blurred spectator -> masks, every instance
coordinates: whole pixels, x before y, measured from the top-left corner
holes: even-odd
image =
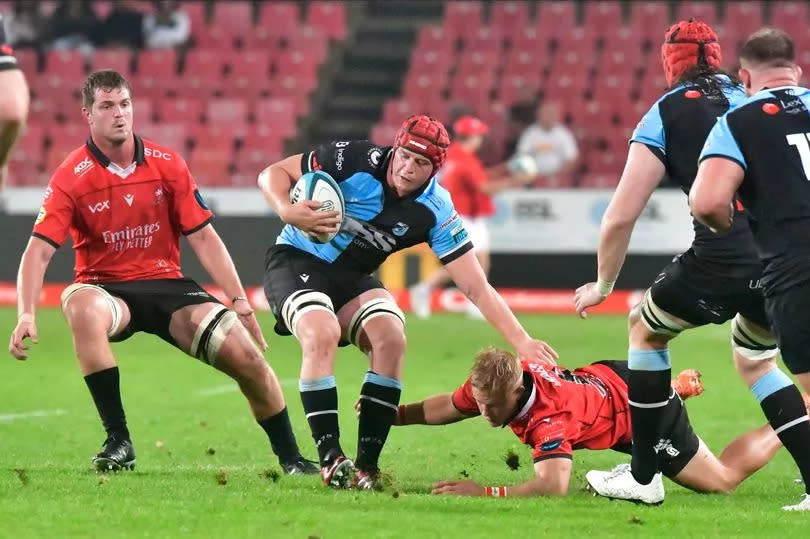
[[[104,46],[122,46],[142,49],[144,40],[144,16],[139,7],[139,1],[117,1],[103,24],[104,40]]]
[[[516,156],[529,156],[534,159],[536,167],[536,179],[541,179],[557,176],[563,176],[569,173],[574,169],[579,153],[575,138],[571,132],[561,121],[561,112],[559,104],[553,101],[544,101],[537,107],[536,122],[528,127],[521,135],[517,145]]]
[[[507,155],[511,155],[515,153],[518,141],[521,135],[534,121],[538,103],[537,92],[528,86],[521,89],[517,100],[509,107],[509,111],[506,146],[505,150]]]
[[[187,14],[179,9],[178,2],[171,0],[157,0],[155,3],[156,9],[154,13],[145,16],[143,22],[143,32],[147,48],[169,48],[182,46],[188,41],[191,30],[190,20]]]
[[[98,42],[98,35],[100,22],[93,11],[91,3],[80,0],[63,0],[52,14],[47,24],[47,39],[53,49],[84,49],[85,52]]]
[[[40,3],[22,0],[16,0],[13,4],[13,8],[12,13],[7,16],[5,28],[8,42],[18,48],[37,48],[41,47],[42,30],[46,24],[46,20],[40,9]]]

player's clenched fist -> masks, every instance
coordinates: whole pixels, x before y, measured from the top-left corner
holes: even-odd
[[[19,318],[16,326],[10,337],[9,351],[16,359],[21,360],[27,359],[27,351],[29,347],[23,340],[29,337],[32,343],[38,343],[38,338],[36,325],[33,316],[24,314]]]
[[[532,361],[541,361],[551,365],[556,365],[556,360],[559,356],[552,347],[543,341],[529,338],[515,348],[519,358]]]

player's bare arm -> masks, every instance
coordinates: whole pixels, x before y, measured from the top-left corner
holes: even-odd
[[[623,265],[634,226],[653,192],[664,176],[665,168],[660,159],[643,143],[633,142],[630,146],[626,163],[620,182],[602,219],[598,251],[598,281],[584,284],[575,291],[575,311],[582,317],[587,316],[587,308],[600,304],[609,295]]]
[[[481,312],[484,316],[516,350],[521,358],[539,360],[553,364],[558,355],[549,345],[542,341],[532,338],[521,325],[498,292],[490,285],[473,251],[469,251],[446,265],[448,273],[459,289]]]
[[[187,236],[189,243],[205,269],[217,285],[222,288],[227,297],[233,302],[232,308],[237,313],[241,322],[264,351],[268,347],[254,314],[229,252],[212,225],[208,224],[201,229]]]
[[[447,480],[434,483],[432,490],[432,494],[470,496],[519,497],[546,496],[563,496],[567,495],[572,465],[571,458],[553,458],[534,463],[535,477],[528,481],[512,486],[485,487],[471,480]]]
[[[29,102],[29,90],[23,72],[17,68],[7,70],[0,70],[0,87],[2,91],[0,95],[0,190],[3,186],[6,167],[11,150],[23,130],[28,112]]]
[[[297,180],[302,174],[301,164],[302,154],[295,154],[271,165],[261,172],[258,178],[258,185],[270,207],[278,214],[282,221],[312,235],[319,235],[334,232],[339,225],[338,212],[332,211],[317,211],[320,207],[320,202],[309,200],[303,200],[295,204],[290,203],[290,191]]]
[[[444,393],[427,398],[424,401],[400,405],[394,425],[400,426],[409,425],[443,425],[457,422],[474,416],[464,414],[457,409],[453,404],[453,393]]]
[[[25,360],[27,356],[28,345],[23,341],[28,337],[34,343],[38,342],[37,330],[35,320],[36,304],[42,288],[45,272],[56,249],[46,241],[32,236],[22,256],[17,278],[18,318],[17,324],[11,335],[9,346],[9,351],[17,360]]]
[[[733,202],[734,196],[744,177],[744,170],[737,162],[721,157],[713,157],[702,161],[698,170],[698,174],[689,194],[689,203],[693,216],[700,222],[716,232],[728,230],[732,226],[733,216]]]

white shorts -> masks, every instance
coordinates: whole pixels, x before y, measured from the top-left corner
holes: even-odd
[[[477,217],[461,216],[463,224],[476,250],[489,251],[490,243],[490,236],[487,224],[489,220],[485,217]]]

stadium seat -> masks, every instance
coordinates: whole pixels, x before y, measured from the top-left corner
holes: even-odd
[[[78,51],[72,50],[61,50],[59,51],[51,51],[46,54],[45,70],[41,79],[47,88],[49,88],[53,91],[78,91],[81,87],[85,78],[85,62],[83,57]]]
[[[634,73],[643,67],[642,39],[629,28],[624,28],[604,36],[603,49],[598,60],[599,71],[606,73]]]
[[[452,53],[454,49],[454,39],[440,26],[423,26],[418,32],[414,48],[414,52],[418,51],[421,52],[431,51]]]
[[[727,2],[725,5],[725,14],[723,23],[724,27],[734,27],[740,39],[744,39],[750,34],[764,25],[763,20],[763,15],[764,3],[760,1],[752,1],[742,2]]]
[[[507,55],[504,65],[503,75],[523,75],[531,77],[542,74],[546,60],[545,55],[533,53],[525,51],[514,50]]]
[[[584,18],[584,26],[588,32],[601,37],[610,34],[614,32],[623,26],[622,7],[620,1],[590,1],[585,3]]]
[[[153,123],[155,120],[155,111],[152,100],[148,98],[139,98],[133,101],[135,131],[139,131],[139,126],[145,124]]]
[[[541,86],[541,77],[539,72],[533,72],[529,71],[525,76],[517,73],[511,74],[503,74],[500,79],[498,90],[498,97],[499,101],[505,104],[510,105],[519,100],[524,94],[527,89],[537,92]]]
[[[183,71],[182,82],[185,91],[202,98],[210,96],[222,88],[224,81],[223,77],[225,62],[229,57],[228,53],[223,51],[192,49],[186,54]]]
[[[548,50],[548,40],[538,32],[537,28],[529,26],[516,31],[507,36],[507,40],[510,44],[510,53],[513,54],[520,52],[524,52],[540,56]]]
[[[48,173],[52,173],[65,159],[67,155],[82,145],[85,141],[89,133],[87,124],[75,124],[51,125],[48,129],[48,138],[49,142],[46,156],[45,169]]]
[[[405,79],[403,96],[409,98],[434,97],[440,95],[446,85],[446,79],[433,76],[411,74]]]
[[[253,33],[256,39],[260,41],[271,40],[277,43],[286,42],[289,38],[297,33],[301,25],[299,8],[296,2],[261,2],[260,7],[258,25]],[[245,45],[250,47],[254,37],[249,37]]]
[[[39,61],[37,52],[30,49],[18,49],[14,51],[18,64],[26,75],[27,76],[32,75],[39,72]]]
[[[529,6],[527,2],[523,1],[499,1],[492,4],[490,16],[490,24],[501,35],[507,36],[530,26]]]
[[[227,186],[230,182],[230,168],[232,160],[232,152],[217,146],[212,147],[199,147],[194,149],[188,162],[189,169],[197,184],[203,187],[222,187]]]
[[[410,61],[409,73],[421,75],[434,75],[444,77],[448,72],[453,64],[454,59],[449,52],[437,51],[428,51],[422,52],[414,52]]]
[[[163,99],[157,102],[159,109],[157,112],[161,122],[172,124],[188,124],[192,127],[201,122],[204,108],[204,103],[202,99],[198,98],[175,98],[171,99]]]
[[[181,156],[185,156],[187,152],[187,125],[183,123],[169,123],[162,122],[158,123],[153,123],[140,126],[136,126],[136,131],[142,136],[170,150],[180,153]]]
[[[578,184],[580,188],[603,189],[613,189],[619,184],[620,174],[612,172],[590,172],[585,174],[581,179]]]
[[[770,9],[770,18],[769,25],[784,30],[794,37],[807,34],[808,20],[808,6],[806,2],[786,1],[771,2]],[[799,38],[803,42],[807,43],[803,38]]]
[[[399,125],[390,125],[376,124],[371,129],[369,136],[369,140],[376,145],[390,145],[395,138],[399,128]]]
[[[667,2],[651,1],[643,2],[630,2],[630,10],[629,26],[634,34],[638,36],[649,45],[663,40],[663,37],[670,23],[669,8]]]
[[[142,51],[138,57],[136,82],[135,86],[147,90],[153,89],[164,93],[177,90],[180,83],[177,74],[177,52],[173,49],[158,49]]]
[[[464,47],[460,56],[462,60],[466,55],[476,53],[493,54],[498,55],[503,48],[504,42],[503,35],[498,31],[491,27],[480,27],[467,33],[463,37]]]
[[[9,160],[9,165],[13,173],[9,173],[12,178],[18,177],[13,183],[19,185],[26,185],[30,183],[39,181],[39,173],[43,171],[45,152],[45,135],[44,130],[41,126],[28,124],[20,139],[16,144]]]
[[[223,89],[223,95],[227,97],[259,98],[270,94],[271,81],[270,70],[272,55],[271,51],[255,50],[247,50],[229,57],[227,79]]]
[[[536,27],[540,36],[559,37],[565,35],[578,25],[576,23],[575,3],[566,1],[550,1],[539,3],[536,23]]]
[[[482,26],[482,13],[483,5],[480,1],[466,0],[457,0],[459,1],[448,2],[444,4],[445,8],[444,15],[442,22],[442,28],[454,39],[460,38],[472,31]]]
[[[469,75],[484,76],[494,76],[496,70],[499,64],[500,59],[497,52],[491,52],[475,51],[477,52],[461,53],[456,70],[456,76],[465,76]]]
[[[483,104],[487,103],[490,99],[490,92],[494,84],[495,78],[493,73],[482,73],[478,74],[470,73],[465,75],[458,75],[453,79],[450,89],[450,95],[452,100],[467,103],[476,110]]]
[[[295,133],[296,127],[296,113],[293,100],[280,98],[271,98],[257,101],[253,106],[253,120],[258,127],[267,126],[271,127],[284,137],[287,137]]]
[[[112,69],[120,73],[126,77],[130,77],[132,64],[132,54],[130,50],[125,48],[102,48],[95,50],[90,60],[91,70],[96,71],[102,69]]]
[[[193,0],[191,1],[183,1],[180,9],[188,15],[191,26],[192,36],[197,30],[201,30],[208,25],[207,10],[206,4],[209,2],[205,1]]]
[[[341,40],[345,39],[347,32],[347,26],[345,6],[343,2],[333,1],[324,1],[316,0],[308,2],[306,19],[308,25],[318,30],[331,39]]]
[[[718,23],[717,7],[715,2],[710,2],[694,0],[683,1],[676,4],[676,21],[687,20],[692,17],[713,26]]]
[[[225,98],[214,98],[207,101],[205,116],[208,124],[218,125],[225,124],[233,126],[238,126],[247,122],[248,110],[247,104],[243,99]]]

